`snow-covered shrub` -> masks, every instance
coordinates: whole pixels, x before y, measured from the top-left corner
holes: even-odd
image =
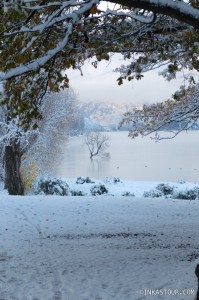
[[[107,176],[104,180],[104,183],[108,184],[112,183],[112,179],[108,177]]]
[[[108,189],[103,185],[99,184],[100,185],[96,185],[92,187],[90,191],[93,196],[98,195],[106,194],[108,193]]]
[[[152,190],[144,192],[143,197],[157,198],[162,197],[169,197],[167,196],[171,197],[173,194],[175,187],[173,186],[169,186],[168,184],[160,183],[162,184],[158,184],[154,190]]]
[[[70,190],[70,194],[73,196],[84,196],[85,195],[82,191],[76,190]]]
[[[115,183],[113,184],[122,183],[121,179],[117,177],[112,178],[106,177],[104,180],[105,183],[108,184],[112,184]]]
[[[151,198],[155,198],[164,197],[164,195],[161,191],[155,190],[149,190],[151,191],[146,191],[143,193],[143,197]]]
[[[96,183],[93,181],[88,177],[84,178],[85,177],[78,177],[76,181],[76,184],[93,183]]]
[[[173,186],[169,186],[168,184],[160,183],[162,184],[158,184],[156,187],[157,190],[161,192],[165,195],[168,195],[173,194],[175,187]]]
[[[184,180],[179,180],[178,183],[181,184],[185,184],[187,182]]]
[[[114,176],[113,182],[116,183],[117,183],[121,182],[120,178],[115,178]]]
[[[68,184],[60,179],[40,179],[37,185],[36,194],[41,193],[43,193],[47,195],[57,195],[64,196],[68,195],[69,189],[69,188]]]
[[[196,200],[194,199],[199,198],[199,187],[195,187],[194,189],[189,189],[191,190],[186,189],[182,191],[175,192],[172,197],[174,199],[192,200]]]
[[[125,192],[124,193],[123,191],[122,196],[130,196],[135,197],[135,194],[127,191]]]

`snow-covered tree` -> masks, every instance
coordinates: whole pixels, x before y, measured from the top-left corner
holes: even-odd
[[[197,0],[186,0],[182,1],[172,0],[111,0],[112,5],[100,5],[104,1],[96,0],[63,1],[13,0],[4,0],[0,6],[0,12],[2,17],[0,21],[0,50],[1,54],[0,69],[0,81],[9,80],[9,95],[14,94],[14,97],[5,97],[4,103],[15,107],[14,113],[18,115],[26,107],[26,119],[35,117],[38,113],[37,104],[45,93],[48,86],[53,92],[68,85],[68,77],[61,72],[69,68],[79,69],[87,58],[96,57],[96,62],[92,63],[95,67],[100,59],[109,59],[110,53],[122,53],[124,57],[130,59],[129,65],[120,68],[121,75],[118,79],[118,84],[122,83],[124,78],[132,81],[133,77],[140,80],[145,72],[163,65],[167,66],[164,76],[171,78],[175,77],[176,73],[185,69],[198,69],[199,33],[199,5]]]
[[[11,114],[24,116],[19,120],[23,126],[27,127],[27,120],[39,117],[38,110],[38,105],[48,88],[54,92],[68,86],[68,77],[62,72],[70,68],[80,69],[86,59],[95,58],[92,62],[95,68],[101,59],[110,59],[110,53],[122,53],[125,59],[129,58],[129,64],[117,69],[121,73],[118,79],[118,84],[122,84],[123,80],[141,79],[146,71],[166,65],[163,75],[169,79],[175,78],[176,73],[186,69],[190,70],[199,69],[198,55],[199,51],[199,5],[197,0],[186,0],[182,1],[172,0],[111,0],[108,4],[100,0],[41,1],[35,0],[4,0],[0,6],[1,19],[0,24],[0,51],[1,55],[0,66],[0,81],[9,81],[8,96],[4,98],[3,103],[15,108]]]
[[[72,130],[76,129],[76,125],[78,116],[77,97],[74,91],[70,88],[58,93],[48,94],[48,92],[39,106],[37,107],[40,118],[36,120],[29,121],[28,128],[23,127],[21,123],[20,116],[11,116],[12,109],[7,107],[6,105],[0,107],[0,145],[2,152],[1,151],[0,162],[4,169],[4,173],[1,166],[0,172],[4,174],[5,186],[10,194],[24,194],[24,184],[21,172],[21,166],[28,170],[28,165],[33,163],[42,170],[49,171],[48,167],[52,166],[52,162],[61,152],[61,145]]]
[[[64,148],[63,146],[68,137],[76,128],[77,118],[79,117],[78,110],[78,105],[77,96],[73,89],[69,88],[64,91],[57,93],[46,94],[43,100],[41,107],[42,119],[38,123],[38,133],[35,133],[35,136],[29,141],[28,150],[24,156],[23,165],[27,166],[31,162],[35,164],[35,166],[39,168],[41,174],[47,174],[49,175],[52,171],[54,163],[62,157],[63,152]]]
[[[19,77],[18,82],[25,84],[27,73],[34,77],[33,86],[39,85],[41,90],[40,80],[55,89],[60,82],[67,84],[68,80],[60,71],[70,68],[80,68],[86,58],[96,56],[97,60],[109,59],[109,52],[119,52],[132,59],[132,62],[123,74],[119,81],[124,77],[140,77],[143,71],[165,64],[169,65],[168,72],[172,74],[182,68],[192,68],[197,66],[199,15],[198,0],[186,0],[182,1],[172,0],[110,0],[117,5],[113,8],[106,6],[105,10],[99,5],[103,2],[99,0],[59,1],[18,0],[12,1],[10,0],[1,5],[1,13],[3,17],[0,22],[1,58],[0,70],[2,71],[0,78],[4,80]]]
[[[176,92],[173,96],[173,99],[167,100],[167,101],[150,105],[144,105],[142,109],[136,109],[132,112],[126,113],[122,122],[121,121],[121,126],[125,124],[130,124],[132,128],[129,133],[129,136],[133,138],[139,135],[145,136],[155,132],[154,138],[158,139],[162,139],[161,130],[164,130],[165,126],[170,126],[171,128],[173,123],[178,130],[170,130],[171,134],[165,138],[173,138],[183,130],[186,130],[193,127],[198,122],[199,116],[199,83],[192,86],[190,86],[185,90],[183,86],[180,91]]]
[[[2,150],[1,155],[1,162],[3,165],[4,170],[4,174],[5,188],[7,188],[9,193],[15,195],[21,195],[24,193],[24,189],[20,171],[21,163],[21,158],[27,146],[28,142],[32,135],[35,129],[35,121],[33,118],[32,122],[28,121],[28,127],[26,128],[21,126],[21,122],[23,114],[15,115],[14,111],[14,107],[5,104],[0,107],[0,146]],[[2,99],[8,95],[6,89],[7,84],[6,82],[4,91],[1,94]]]

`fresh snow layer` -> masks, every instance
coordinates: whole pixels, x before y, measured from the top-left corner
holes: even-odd
[[[193,300],[197,289],[197,282],[194,271],[199,255],[199,232],[198,228],[199,200],[193,201],[165,199],[152,199],[129,197],[95,196],[78,197],[64,196],[9,196],[1,193],[0,198],[0,300],[7,300],[142,300],[146,299]],[[162,291],[163,295],[150,295],[152,289]]]

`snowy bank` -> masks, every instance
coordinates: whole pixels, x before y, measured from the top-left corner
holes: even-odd
[[[46,188],[46,184],[48,185],[52,193],[53,192],[51,187],[54,185],[56,190],[58,190],[53,193],[60,195],[59,190],[66,185],[67,185],[69,189],[68,194],[74,196],[89,196],[97,194],[97,190],[99,190],[100,186],[104,187],[105,191],[101,196],[131,196],[153,198],[158,197],[187,199],[191,199],[199,198],[199,183],[177,182],[168,182],[140,181],[134,181],[122,180],[119,178],[106,178],[102,180],[85,177],[79,177],[77,178],[64,178],[58,179],[46,178],[42,179],[42,185]],[[42,189],[38,189],[38,185],[36,183],[35,191],[42,194]],[[186,194],[187,197],[182,197]]]

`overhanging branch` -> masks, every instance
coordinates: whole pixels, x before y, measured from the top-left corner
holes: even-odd
[[[182,1],[164,0],[109,0],[109,2],[114,3],[131,8],[138,8],[147,10],[151,11],[155,13],[163,14],[176,19],[181,22],[186,23],[190,25],[199,30],[199,9],[194,8],[188,4]]]

